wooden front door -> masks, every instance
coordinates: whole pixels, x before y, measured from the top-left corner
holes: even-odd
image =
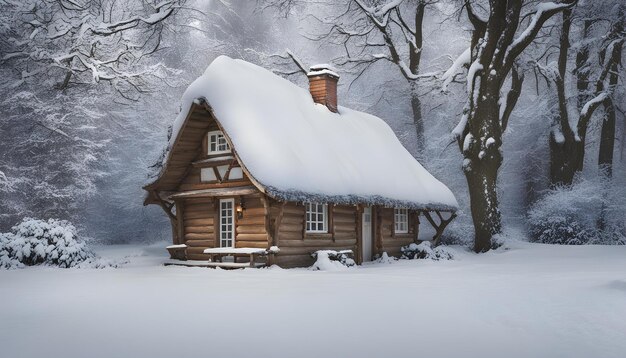
[[[220,205],[220,213],[219,217],[220,223],[220,247],[235,247],[234,219],[234,199],[221,199],[219,203]]]
[[[371,261],[372,259],[373,248],[372,225],[372,207],[367,207],[363,209],[362,218],[362,254],[363,262]]]

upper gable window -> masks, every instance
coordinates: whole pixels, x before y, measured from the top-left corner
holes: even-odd
[[[208,133],[207,137],[208,143],[208,154],[217,154],[226,153],[230,152],[230,148],[228,143],[224,135],[221,131],[213,131]]]

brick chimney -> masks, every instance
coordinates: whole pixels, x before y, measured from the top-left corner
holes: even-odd
[[[318,65],[310,66],[310,71],[307,75],[309,79],[310,91],[312,97],[315,103],[323,104],[332,112],[337,113],[337,84],[339,77],[330,65],[326,64],[322,64]]]

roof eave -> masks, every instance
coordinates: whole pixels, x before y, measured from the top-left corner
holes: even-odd
[[[436,211],[441,211],[455,213],[459,207],[441,203],[422,203],[411,201],[393,199],[378,195],[367,196],[355,195],[327,195],[316,193],[310,193],[294,190],[282,190],[272,187],[267,187],[266,189],[269,196],[282,201],[301,202],[309,202],[328,203],[350,205],[364,204],[369,205],[375,205],[392,208],[404,208],[416,210]]]

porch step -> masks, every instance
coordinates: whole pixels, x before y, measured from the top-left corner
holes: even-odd
[[[201,260],[188,260],[186,261],[170,259],[164,262],[164,266],[175,266],[198,267],[207,267],[214,268],[218,267],[226,269],[230,269],[247,268],[251,267],[249,263],[222,262],[216,262]],[[266,265],[263,263],[255,263],[255,267],[262,267]]]

